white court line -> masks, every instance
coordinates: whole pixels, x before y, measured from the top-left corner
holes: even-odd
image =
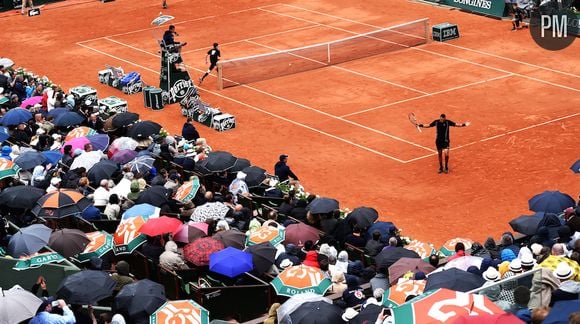
[[[326,63],[318,61],[296,54],[288,52],[287,54],[315,62],[327,67],[341,70],[350,73],[366,78],[370,79],[398,87],[406,89],[411,91],[420,93],[427,96],[428,93],[420,90],[409,87],[376,77],[368,75],[352,70],[336,65],[329,65]],[[277,51],[283,51],[283,50],[266,45],[252,41],[248,40],[247,42]]]
[[[478,63],[464,59],[459,58],[424,49],[419,47],[412,46],[407,48],[409,49],[423,52],[463,62],[493,70],[505,73],[511,73],[517,76],[528,79],[543,83],[577,92],[580,92],[579,89],[574,88],[532,77],[527,75],[521,74],[515,72],[497,68],[484,64]],[[265,9],[261,8],[258,10],[269,12],[278,15],[283,16],[302,21],[308,22],[333,29],[342,31],[356,35],[360,35],[360,33],[355,32],[338,27],[333,26],[298,17]],[[328,15],[323,13],[319,13],[322,15]],[[350,21],[349,19],[345,19],[343,20]]]
[[[296,125],[337,140],[354,146],[367,151],[392,160],[402,163],[406,163],[406,161],[397,158],[362,145],[349,140],[323,131],[290,119],[265,110],[255,106],[210,90],[200,86],[196,87],[216,96],[239,104],[249,108]],[[78,45],[101,54],[121,61],[157,74],[159,74],[159,72],[141,65],[121,58],[116,56],[93,48],[83,44],[77,43]],[[204,71],[194,68],[192,68],[203,73]]]
[[[414,97],[397,101],[358,111],[340,116],[341,117],[348,117],[368,112],[403,103],[416,100],[435,95],[449,92],[481,84],[513,76],[513,74],[509,73],[496,77],[467,84],[438,91],[424,95]]]
[[[494,54],[457,45],[445,42],[442,42],[443,45],[454,47],[473,52],[505,60],[512,62],[521,64],[536,68],[541,69],[560,74],[577,78],[580,78],[580,76],[575,74],[554,69],[530,63]],[[379,29],[383,28],[383,27],[362,22],[321,12],[301,7],[294,5],[281,3],[281,5],[325,16],[362,25]]]

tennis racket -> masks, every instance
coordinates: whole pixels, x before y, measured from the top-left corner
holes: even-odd
[[[408,114],[409,121],[416,127],[419,132],[422,132],[421,128],[418,125],[416,117],[414,113],[412,112]]]

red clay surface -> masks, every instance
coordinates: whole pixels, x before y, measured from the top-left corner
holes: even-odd
[[[580,155],[578,141],[580,134],[579,40],[566,50],[555,53],[543,50],[535,45],[527,31],[510,32],[510,23],[461,12],[402,0],[380,1],[293,1],[282,3],[274,1],[169,1],[170,8],[162,12],[175,16],[180,40],[189,42],[182,54],[194,80],[203,71],[206,47],[216,41],[222,44],[223,59],[229,59],[334,40],[426,17],[434,24],[444,22],[458,23],[462,38],[443,44],[430,42],[426,45],[307,72],[217,91],[215,77],[208,78],[200,91],[202,99],[236,116],[238,128],[221,134],[199,125],[200,131],[213,147],[230,151],[270,170],[280,153],[290,154],[290,166],[300,177],[308,191],[338,199],[342,207],[373,206],[380,211],[381,219],[392,221],[407,235],[439,246],[448,239],[458,236],[481,240],[510,229],[507,221],[527,212],[527,199],[539,192],[558,189],[576,197],[580,192],[580,178],[568,169]],[[161,123],[173,133],[179,133],[184,119],[177,104],[156,112],[144,109],[141,95],[128,96],[98,83],[97,72],[107,64],[121,66],[127,71],[139,71],[148,84],[157,84],[159,65],[156,41],[164,29],[152,29],[150,23],[160,12],[160,1],[143,0],[138,2],[122,0],[104,4],[96,0],[71,6],[48,5],[39,17],[30,18],[7,14],[0,19],[4,28],[0,38],[2,54],[40,75],[46,75],[66,89],[85,83],[97,88],[99,97],[114,95],[128,99],[130,110]],[[420,122],[429,122],[443,112],[456,122],[472,121],[472,127],[452,130],[451,174],[439,175],[432,128],[419,134],[407,121],[407,112],[416,112]]]

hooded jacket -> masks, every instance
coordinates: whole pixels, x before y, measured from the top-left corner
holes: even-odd
[[[165,252],[162,253],[159,258],[159,264],[166,269],[171,270],[181,269],[185,267],[185,263],[182,257],[177,253],[178,249],[177,248],[177,244],[173,241],[168,241],[165,245]]]

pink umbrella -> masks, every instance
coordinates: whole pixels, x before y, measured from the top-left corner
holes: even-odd
[[[36,97],[31,97],[27,99],[22,102],[20,107],[25,108],[29,106],[33,106],[37,104],[40,104],[42,100],[42,96],[34,96]]]
[[[207,236],[208,227],[208,223],[191,223],[187,224],[183,224],[177,233],[173,236],[173,240],[177,242],[188,243],[192,242],[194,239]]]
[[[63,146],[63,148],[61,148],[61,153],[64,153],[64,146],[68,145],[72,145],[72,149],[71,153],[74,154],[74,152],[77,148],[83,150],[85,145],[91,143],[86,137],[77,137],[65,142]]]

